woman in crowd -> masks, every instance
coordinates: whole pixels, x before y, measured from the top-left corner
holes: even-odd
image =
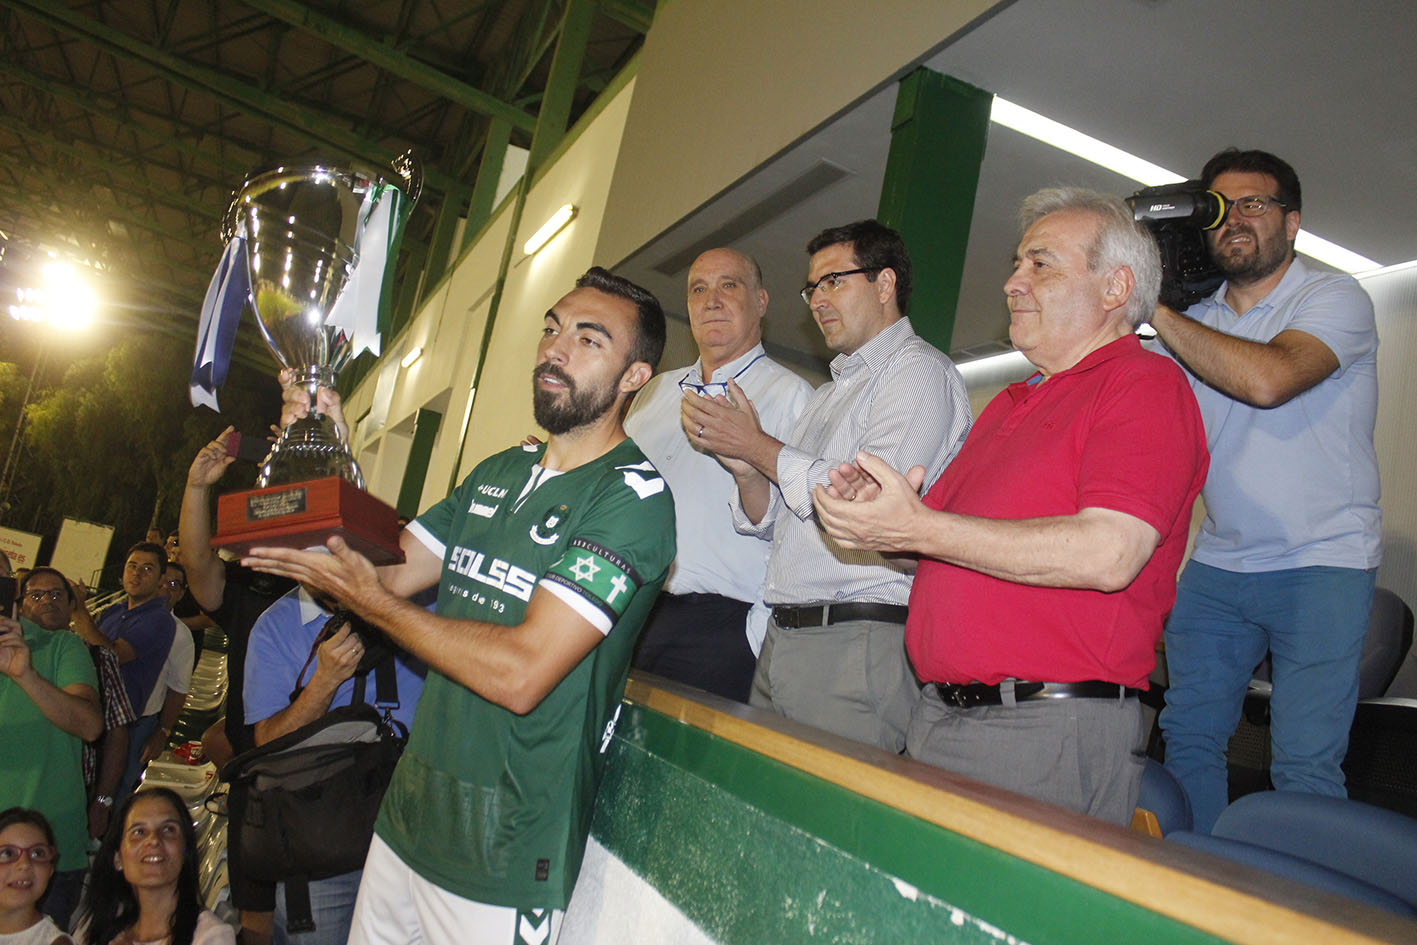
[[[234,930],[212,913],[202,909],[198,891],[196,843],[192,822],[182,799],[169,789],[150,789],[131,795],[118,812],[95,859],[90,878],[89,904],[75,934],[85,945],[235,945]]]
[[[42,914],[37,906],[54,874],[57,851],[53,832],[47,820],[37,811],[14,807],[0,813],[0,945],[73,945],[73,941],[58,928],[49,917]]]

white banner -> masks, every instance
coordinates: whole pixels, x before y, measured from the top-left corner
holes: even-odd
[[[90,587],[95,586],[98,575],[103,566],[114,529],[110,526],[65,517],[50,565],[72,580],[81,580]]]
[[[38,535],[13,529],[0,527],[0,549],[6,553],[13,569],[34,567],[42,538]]]

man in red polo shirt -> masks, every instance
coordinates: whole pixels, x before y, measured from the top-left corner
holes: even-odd
[[[1023,202],[1023,234],[1006,288],[1011,315],[1010,339],[1039,371],[1002,391],[984,410],[958,456],[921,502],[919,467],[903,475],[866,453],[815,494],[820,522],[844,546],[919,555],[907,620],[906,648],[925,687],[907,732],[907,752],[918,759],[1117,823],[1130,821],[1142,773],[1142,716],[1135,692],[1146,686],[1187,538],[1192,505],[1207,473],[1208,457],[1199,412],[1183,374],[1170,360],[1143,350],[1132,330],[1154,307],[1160,279],[1157,249],[1119,199],[1063,187],[1040,191]]]

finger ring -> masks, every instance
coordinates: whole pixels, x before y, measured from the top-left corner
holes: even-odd
[[[700,424],[698,431],[697,437],[702,438],[704,434],[704,426]]]

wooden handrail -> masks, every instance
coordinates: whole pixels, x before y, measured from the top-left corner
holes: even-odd
[[[1125,900],[1230,941],[1285,945],[1296,942],[1363,943],[1417,941],[1417,922],[1305,885],[1144,835],[834,735],[795,721],[634,671],[625,692],[626,700],[700,729],[789,766]]]

